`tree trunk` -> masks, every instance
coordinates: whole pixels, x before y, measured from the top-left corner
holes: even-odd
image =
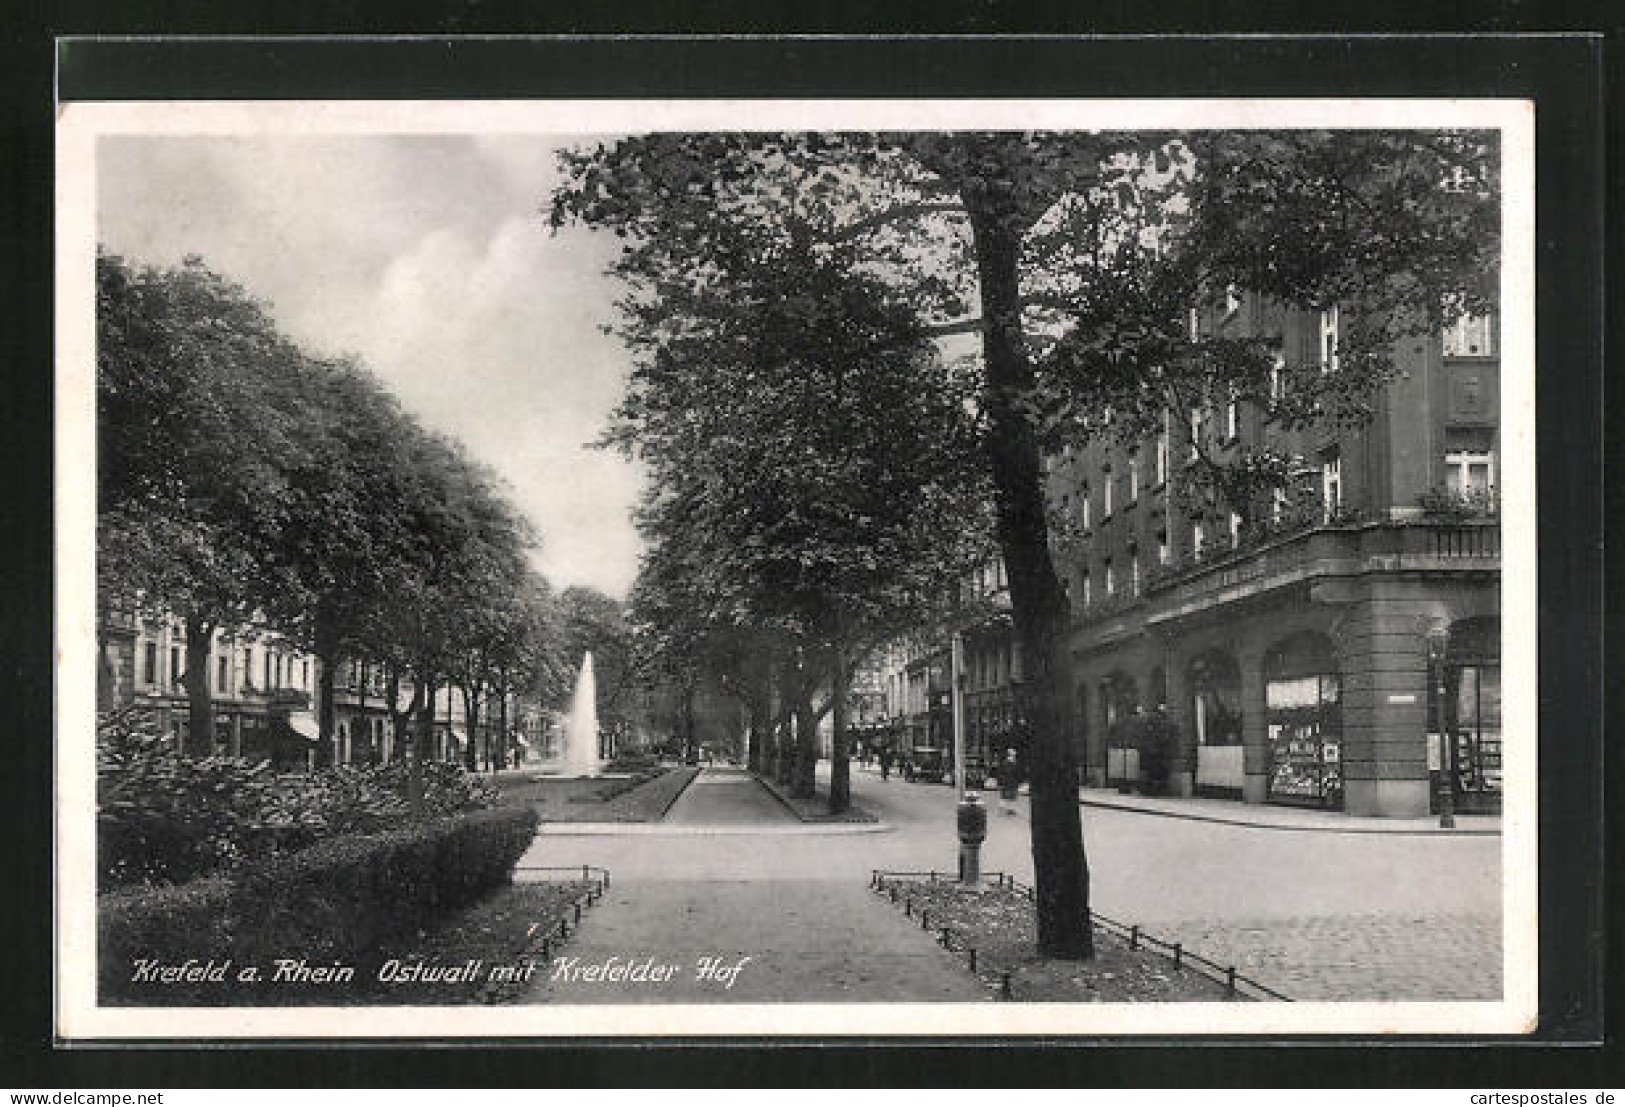
[[[994,487],[998,537],[1008,576],[1015,628],[1034,691],[1030,764],[1031,836],[1037,894],[1038,953],[1055,958],[1084,959],[1094,955],[1088,899],[1088,871],[1082,837],[1075,754],[1067,737],[1069,705],[1066,598],[1049,553],[1041,457],[1037,441],[1016,402],[1034,381],[1021,334],[1018,266],[1021,228],[1012,203],[1006,207],[994,191],[969,208],[976,250],[983,320],[983,353],[986,376],[985,406],[991,421],[988,442]]]
[[[850,677],[846,647],[843,642],[837,647],[832,678],[832,729],[831,772],[828,803],[829,811],[833,814],[842,813],[850,807],[850,758],[848,734]]]
[[[508,682],[505,677],[500,687],[498,703],[499,720],[497,741],[493,763],[493,772],[507,767],[509,744]]]
[[[813,798],[816,793],[817,737],[818,716],[814,708],[811,691],[801,687],[797,692],[795,707],[796,739],[792,761],[791,794],[798,798]]]
[[[318,735],[317,764],[323,766],[337,760],[333,755],[336,724],[335,696],[337,668],[342,661],[337,646],[327,635],[317,632],[315,643],[315,655],[318,663],[317,702]]]
[[[693,683],[686,678],[681,686],[679,706],[679,725],[684,763],[696,760],[694,707],[695,689]]]
[[[479,768],[477,735],[479,711],[477,688],[474,682],[470,681],[460,685],[465,704],[466,748],[464,752],[464,767],[471,772],[477,772]]]
[[[185,618],[185,683],[188,705],[188,737],[181,750],[183,755],[205,758],[213,754],[213,705],[209,682],[210,649],[215,622],[193,613]]]

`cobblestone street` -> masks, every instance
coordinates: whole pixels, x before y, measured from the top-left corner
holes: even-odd
[[[1095,909],[1227,964],[1296,1000],[1439,1001],[1498,998],[1501,988],[1500,837],[1489,833],[1448,835],[1339,831],[1336,815],[1286,828],[1223,824],[1121,809],[1083,808]],[[974,987],[956,995],[956,966],[881,909],[863,892],[871,869],[954,869],[956,852],[952,789],[853,772],[854,799],[883,820],[881,826],[817,827],[795,823],[761,787],[735,771],[707,770],[678,802],[662,825],[574,831],[562,823],[545,828],[524,863],[604,865],[614,873],[613,893],[588,919],[566,953],[602,957],[643,951],[685,964],[711,952],[756,958],[728,999],[979,999]],[[1032,869],[1024,798],[1017,817],[991,816],[983,867],[1030,880]],[[700,993],[670,991],[654,1000],[697,999]]]

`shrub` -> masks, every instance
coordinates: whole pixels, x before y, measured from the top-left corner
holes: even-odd
[[[409,767],[403,762],[375,768],[333,767],[313,774],[279,778],[267,763],[220,757],[186,759],[160,736],[149,713],[128,710],[104,716],[98,724],[98,866],[104,889],[133,883],[180,882],[275,854],[299,850],[336,835],[376,832],[424,818],[436,818],[494,806],[498,793],[489,783],[450,763],[422,763],[423,808],[415,814],[407,802]]]
[[[244,957],[262,961],[279,956],[302,956],[312,959],[351,959],[388,941],[414,937],[443,913],[466,905],[509,880],[512,868],[534,837],[538,820],[534,808],[495,808],[376,834],[337,838],[293,854],[273,857],[240,870],[234,885],[233,915],[237,922],[235,940]]]
[[[163,998],[174,1003],[202,997],[207,988],[183,983],[145,987],[131,980],[137,960],[150,958],[164,964],[179,965],[189,958],[221,958],[230,954],[231,939],[229,922],[231,887],[223,878],[209,877],[178,885],[117,892],[99,897],[97,963],[99,990],[104,1001],[137,994],[150,1000],[161,986]]]
[[[146,1003],[229,998],[240,993],[207,984],[144,985],[130,980],[136,958],[152,958],[166,964],[231,959],[235,968],[254,964],[269,981],[275,958],[304,958],[312,965],[364,963],[381,946],[418,937],[447,912],[465,907],[511,879],[512,869],[534,838],[538,816],[529,806],[479,811],[380,833],[334,838],[298,852],[276,855],[240,868],[231,878],[210,877],[179,885],[110,893],[98,899],[98,970],[103,1001],[134,997]]]

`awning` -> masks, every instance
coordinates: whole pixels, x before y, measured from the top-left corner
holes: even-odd
[[[286,718],[287,725],[298,734],[311,742],[320,742],[320,730],[318,721],[312,713],[307,711],[296,711],[290,713]]]

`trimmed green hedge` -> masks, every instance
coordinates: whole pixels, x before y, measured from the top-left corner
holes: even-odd
[[[254,964],[267,981],[275,958],[303,958],[313,965],[363,962],[371,951],[390,943],[413,939],[447,913],[466,906],[510,880],[512,869],[533,840],[539,820],[529,806],[490,809],[388,832],[331,839],[304,850],[244,866],[229,878],[209,877],[181,885],[106,894],[98,903],[98,967],[103,1001],[179,1003],[190,997],[248,998],[230,984],[146,984],[131,979],[138,958],[167,964],[232,960],[232,972]]]

